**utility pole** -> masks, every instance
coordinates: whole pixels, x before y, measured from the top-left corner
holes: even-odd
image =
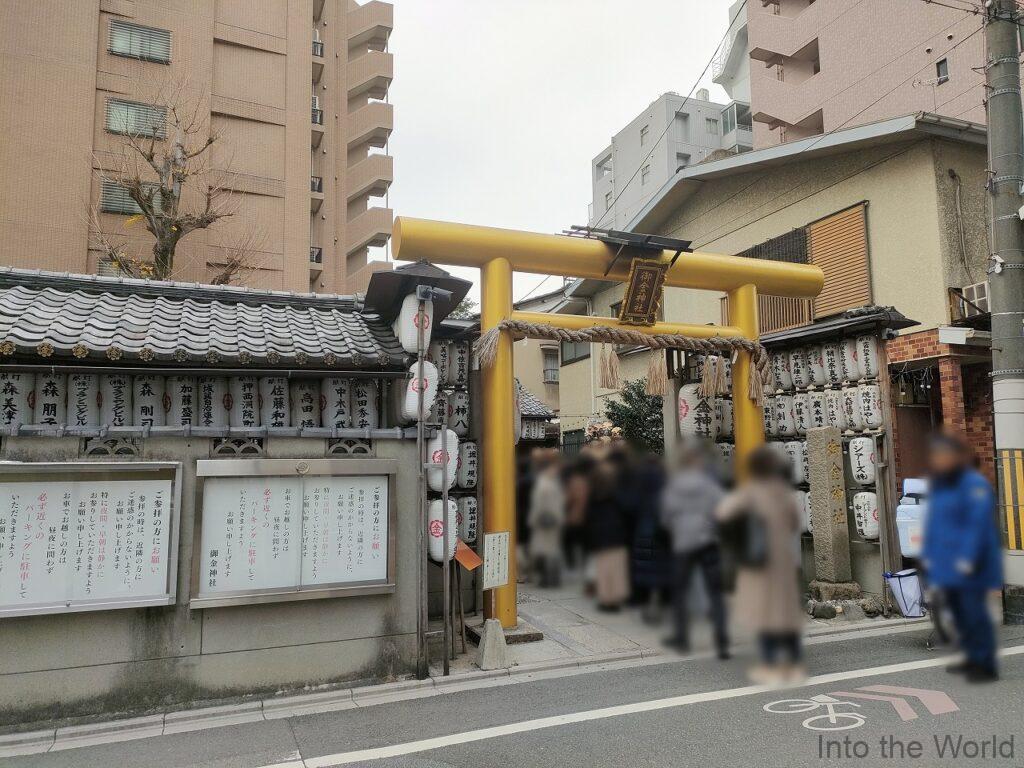
[[[999,482],[998,492],[1001,522],[1007,534],[1005,613],[1007,623],[1024,623],[1024,539],[1022,506],[1024,495],[1024,419],[1024,231],[1018,212],[1024,202],[1021,195],[1024,184],[1024,119],[1022,113],[1018,26],[1019,15],[1015,0],[985,0],[987,55],[986,67],[989,164],[989,190],[991,197],[993,251],[989,273],[992,326],[993,398],[996,458]]]

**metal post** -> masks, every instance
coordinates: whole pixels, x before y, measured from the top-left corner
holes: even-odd
[[[989,277],[992,324],[993,400],[996,456],[1000,479],[999,498],[1008,541],[1006,581],[1008,585],[1024,585],[1024,546],[1020,529],[1022,488],[1010,479],[1021,471],[1024,442],[1024,252],[1024,234],[1018,212],[1022,203],[1021,189],[1024,182],[1024,121],[1022,117],[1018,27],[1019,17],[1015,0],[991,0],[986,6],[986,36],[988,55],[986,65],[989,156],[993,254]]]
[[[441,457],[442,489],[441,493],[442,511],[442,537],[443,551],[442,566],[443,600],[442,608],[443,638],[442,652],[443,658],[443,675],[448,676],[450,671],[449,666],[449,658],[451,638],[451,632],[449,623],[451,615],[450,572],[449,544],[451,534],[448,523],[449,518],[448,509],[449,500],[448,481],[448,443],[447,439],[448,427],[448,408],[444,406],[441,422],[441,432],[442,446]],[[424,389],[424,383],[421,378],[420,387]]]
[[[419,584],[419,604],[417,614],[417,679],[426,679],[429,675],[429,654],[427,634],[429,620],[428,611],[429,590],[428,585],[428,562],[427,529],[426,454],[424,394],[422,385],[418,394],[417,415],[417,444],[419,492],[419,529],[417,538],[418,544]],[[422,382],[424,373],[425,337],[425,324],[421,321],[426,315],[425,299],[420,298],[418,306],[417,359],[417,375]]]
[[[736,476],[738,480],[744,477],[747,456],[764,442],[764,425],[762,407],[750,399],[748,391],[750,375],[757,375],[752,369],[749,353],[739,351],[732,369]],[[757,340],[759,336],[757,289],[753,284],[747,284],[728,292],[728,304],[730,311],[730,324],[739,328],[746,339]]]

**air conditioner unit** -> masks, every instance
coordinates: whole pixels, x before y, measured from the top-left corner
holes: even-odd
[[[964,319],[990,313],[989,292],[989,285],[986,281],[962,287],[960,304],[961,314]]]

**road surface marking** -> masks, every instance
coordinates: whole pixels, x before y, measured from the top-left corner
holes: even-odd
[[[939,715],[959,711],[958,705],[945,693],[937,690],[922,689],[884,685],[863,686],[857,690],[891,694],[899,696],[909,696],[919,699],[932,715]]]
[[[911,705],[903,697],[888,696],[877,694],[864,693],[841,691],[834,691],[834,695],[849,698],[882,701],[889,702],[903,721],[910,721],[918,718],[918,715]]]
[[[596,709],[496,726],[387,746],[332,754],[302,759],[306,768],[324,768],[417,753],[521,733],[616,717],[761,694],[778,690],[770,686],[758,685],[698,693]],[[813,676],[794,688],[800,688],[854,679],[945,666],[953,657],[947,656]],[[1001,657],[1024,654],[1024,644],[1004,649],[1000,652]],[[281,764],[273,764],[261,768],[286,768]]]

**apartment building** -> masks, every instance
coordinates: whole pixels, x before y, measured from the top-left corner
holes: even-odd
[[[672,92],[663,94],[614,136],[611,143],[592,162],[592,200],[589,213],[590,226],[608,229],[621,229],[680,168],[701,162],[717,151],[736,153],[749,150],[753,144],[748,104],[735,101],[727,105],[712,102],[707,89],[699,89],[691,99]]]
[[[363,289],[373,271],[390,265],[369,259],[370,249],[387,244],[393,215],[384,202],[393,176],[392,158],[386,153],[394,112],[387,100],[394,62],[387,48],[393,22],[392,5],[374,0],[361,4],[348,0],[8,0],[0,5],[0,195],[0,265],[89,273],[111,272],[99,235],[124,240],[130,253],[146,259],[153,241],[132,217],[134,204],[113,181],[99,178],[122,148],[130,126],[147,125],[157,141],[166,141],[167,93],[193,107],[204,132],[215,138],[208,155],[209,174],[229,198],[231,216],[181,239],[175,258],[174,279],[208,282],[240,242],[248,242],[252,251],[240,281],[253,286],[294,291],[350,292]],[[185,184],[182,208],[202,203],[203,189]]]
[[[914,0],[753,0],[733,4],[728,13],[733,25],[715,66],[714,79],[736,99],[749,95],[756,149],[906,114],[926,112],[980,124],[985,124],[984,93],[982,17],[967,7],[955,8],[949,3],[927,3]]]

